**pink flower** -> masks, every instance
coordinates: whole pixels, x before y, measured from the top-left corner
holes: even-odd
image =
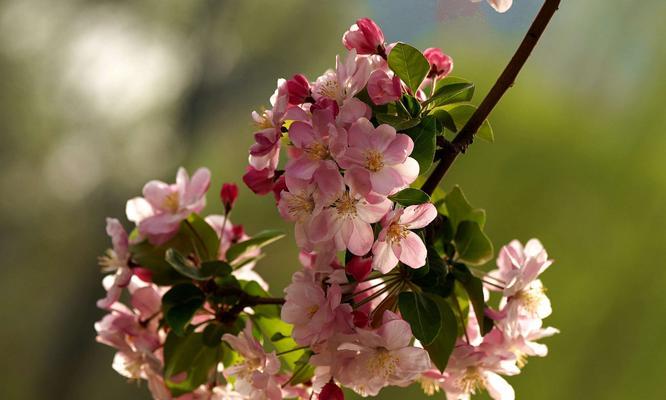
[[[291,153],[292,158],[285,168],[285,173],[289,177],[306,180],[310,180],[318,169],[326,164],[334,164],[331,158],[331,154],[329,148],[329,136],[336,136],[337,134],[332,113],[328,110],[318,110],[313,112],[311,125],[305,122],[299,121],[293,122],[289,129],[289,138],[293,145]]]
[[[225,378],[235,378],[234,386],[235,390],[246,398],[255,399],[278,400],[282,399],[280,387],[274,376],[280,371],[280,362],[275,353],[276,352],[266,353],[260,343],[252,335],[252,323],[248,320],[244,331],[237,336],[226,334],[222,337],[233,349],[241,355],[240,361],[223,371]]]
[[[104,309],[109,309],[111,305],[117,301],[121,295],[122,289],[128,285],[132,276],[132,272],[128,265],[130,257],[128,236],[125,230],[118,220],[113,218],[107,218],[106,232],[112,238],[112,249],[107,250],[106,255],[98,259],[103,272],[115,272],[115,274],[104,278],[104,285],[107,291],[106,297],[97,301],[97,307]]]
[[[355,50],[351,50],[343,62],[338,55],[336,59],[336,71],[330,70],[316,80],[312,88],[312,94],[315,100],[319,101],[322,98],[327,98],[335,100],[341,106],[345,100],[353,97],[365,87],[371,72],[370,61],[365,57],[358,57]]]
[[[232,209],[234,204],[237,199],[238,195],[238,188],[236,184],[232,183],[224,183],[221,188],[220,193],[220,198],[225,208],[226,212],[228,212]]]
[[[274,376],[280,371],[280,363],[274,351],[267,354],[259,342],[252,335],[252,322],[246,321],[245,330],[236,336],[226,333],[222,338],[235,351],[241,355],[240,361],[223,371],[226,378],[235,378],[234,389],[247,398],[256,399],[278,400],[282,398],[280,387]]]
[[[345,129],[349,129],[353,123],[362,118],[370,119],[372,115],[371,109],[367,104],[355,97],[353,97],[344,101],[343,105],[340,108],[339,113],[336,119],[336,123],[341,127]]]
[[[311,345],[319,343],[336,333],[346,333],[351,332],[353,322],[351,305],[347,304],[341,304],[341,289],[337,284],[333,284],[325,291],[322,287],[321,283],[315,280],[313,271],[305,269],[300,272],[295,273],[292,279],[292,283],[285,289],[285,302],[281,312],[281,317],[284,321],[294,325],[292,336],[295,341],[302,345]]]
[[[278,204],[278,209],[282,217],[286,220],[295,222],[295,236],[297,244],[300,248],[312,249],[310,236],[312,217],[320,212],[322,207],[315,185],[296,179],[287,180],[288,190],[282,192]]]
[[[503,13],[507,11],[511,8],[513,1],[514,0],[487,0],[488,4],[490,4],[497,12],[502,13]],[[479,2],[483,0],[481,0],[470,0],[473,2]]]
[[[332,239],[337,250],[347,249],[355,255],[362,256],[369,252],[374,241],[374,236],[371,224],[379,221],[389,210],[392,203],[386,198],[377,203],[372,204],[360,195],[346,189],[342,186],[332,204],[312,219],[312,240],[316,242],[328,241]]]
[[[383,54],[384,39],[384,35],[382,31],[372,19],[366,18],[360,18],[343,36],[342,41],[345,47],[350,50],[354,49],[360,54]]]
[[[542,320],[528,318],[523,316],[515,320],[504,319],[496,322],[497,329],[486,335],[486,338],[491,339],[492,335],[500,334],[502,337],[502,346],[514,354],[519,368],[522,368],[526,363],[527,356],[534,356],[545,357],[548,353],[548,349],[546,345],[535,342],[538,340],[555,335],[560,332],[555,328],[550,327],[542,328]]]
[[[185,169],[181,167],[178,171],[175,184],[169,184],[159,181],[150,181],[143,188],[143,197],[137,197],[127,202],[126,211],[129,220],[135,222],[141,235],[148,238],[151,243],[157,245],[165,243],[178,231],[181,222],[187,218],[190,214],[199,212],[205,207],[206,201],[205,195],[209,187],[210,181],[210,171],[205,168],[198,169],[193,175],[191,179]]]
[[[503,300],[500,306],[505,308],[504,312],[508,313],[510,319],[517,319],[518,315],[524,313],[535,318],[545,319],[552,311],[549,299],[545,294],[545,290],[542,283],[536,278],[551,265],[553,261],[548,259],[548,255],[542,244],[536,239],[531,239],[524,248],[521,243],[515,240],[500,250],[497,261],[498,269],[490,272],[490,276],[504,285]],[[487,288],[497,290],[490,287]]]
[[[419,377],[422,373],[430,368],[430,360],[427,352],[421,348],[409,346],[413,336],[409,324],[392,313],[387,311],[384,315],[383,325],[375,330],[369,330],[359,329],[355,335],[350,335],[338,348],[342,350],[352,351],[357,354],[346,367],[336,377],[343,385],[351,388],[363,396],[376,396],[382,388],[390,385],[407,386]]]
[[[414,143],[410,137],[404,134],[397,134],[394,128],[389,125],[383,124],[376,128],[366,118],[361,118],[351,126],[348,132],[348,147],[338,159],[340,166],[347,169],[345,178],[350,186],[357,192],[365,196],[373,192],[386,196],[394,193],[407,186],[415,180],[419,173],[419,165],[413,158],[409,157],[414,147]]]
[[[431,77],[444,78],[452,71],[453,67],[453,61],[451,57],[443,53],[441,49],[437,48],[427,48],[423,54],[430,63],[431,69],[429,75]]]
[[[515,363],[515,359],[505,356],[500,352],[496,354],[491,346],[481,347],[475,347],[463,344],[455,348],[448,363],[445,373],[446,377],[442,384],[448,400],[468,400],[470,395],[476,394],[480,390],[485,389],[494,400],[513,400],[515,396],[513,388],[499,375],[514,375],[520,372]]]
[[[288,94],[289,104],[294,105],[299,105],[305,102],[308,97],[310,97],[310,83],[304,75],[300,74],[296,74],[291,79],[286,82]]]
[[[383,227],[372,249],[373,255],[373,268],[384,273],[389,272],[399,261],[415,269],[422,267],[426,263],[427,251],[421,238],[410,230],[426,227],[437,215],[437,210],[430,202],[405,208],[398,207],[387,215],[382,222]]]
[[[368,81],[367,88],[369,96],[375,105],[382,105],[398,100],[402,96],[401,82],[399,77],[395,75],[391,78],[382,70],[375,70],[370,76]]]

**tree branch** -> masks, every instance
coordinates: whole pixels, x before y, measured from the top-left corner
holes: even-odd
[[[465,152],[468,146],[473,142],[474,136],[480,127],[505,93],[513,84],[516,78],[560,4],[560,0],[546,0],[509,63],[487,95],[476,110],[451,143],[447,143],[442,150],[440,160],[431,174],[423,185],[422,190],[431,195],[443,177],[458,155]]]

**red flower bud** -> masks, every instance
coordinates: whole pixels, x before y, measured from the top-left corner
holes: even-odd
[[[221,188],[220,195],[221,200],[227,212],[231,210],[238,196],[238,188],[236,184],[232,183],[224,183]]]
[[[296,74],[291,79],[286,82],[286,85],[288,93],[288,100],[289,104],[294,105],[298,105],[303,104],[310,95],[310,83],[304,75],[300,74]]]
[[[133,267],[132,270],[133,274],[143,281],[148,283],[152,283],[152,271],[148,269],[141,267]]]
[[[260,170],[255,169],[249,165],[247,168],[246,174],[244,174],[242,179],[247,186],[255,193],[260,195],[264,195],[272,191],[274,184],[273,175],[274,177],[274,171],[269,170],[268,168]]]
[[[384,35],[382,31],[374,21],[368,18],[361,18],[343,35],[342,41],[345,47],[350,50],[355,49],[358,54],[377,54],[384,53]]]
[[[339,387],[331,380],[323,387],[318,397],[319,400],[344,400],[344,395],[340,387]]]
[[[354,326],[358,327],[359,328],[366,328],[370,322],[367,313],[364,312],[359,310],[356,310],[352,312]]]
[[[369,274],[371,270],[372,266],[372,257],[364,258],[355,256],[346,264],[345,269],[346,273],[353,276],[356,281],[360,282],[364,280]]]
[[[424,55],[431,65],[431,69],[429,75],[431,77],[445,78],[453,69],[453,61],[451,57],[443,53],[441,49],[437,48],[429,48],[424,51]]]

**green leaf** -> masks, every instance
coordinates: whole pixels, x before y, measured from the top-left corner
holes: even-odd
[[[412,128],[420,123],[420,119],[418,118],[405,117],[382,113],[374,114],[379,124],[386,124],[390,125],[398,131],[402,131],[406,129]]]
[[[270,297],[270,294],[261,287],[258,282],[254,281],[247,281],[243,283],[242,288],[246,293],[253,296],[264,297]],[[280,318],[280,308],[276,305],[258,305],[253,308],[256,314],[271,318]]]
[[[430,69],[430,64],[420,51],[413,47],[404,43],[397,43],[390,52],[388,56],[388,65],[403,82],[410,88],[412,92],[416,92],[423,80],[427,75]]]
[[[454,239],[456,247],[458,260],[473,265],[480,265],[484,264],[493,258],[494,253],[492,244],[490,240],[481,229],[478,223],[473,221],[462,221],[458,226]]]
[[[430,104],[434,106],[438,106],[458,102],[460,97],[467,97],[470,92],[473,93],[474,88],[474,84],[469,82],[465,83],[462,82],[458,83],[451,83],[443,85],[439,85],[432,97],[426,100],[423,104],[423,106]]]
[[[152,245],[146,240],[130,246],[133,262],[142,267],[148,269],[152,272],[152,281],[159,285],[171,285],[188,280],[165,260],[166,249],[172,248],[184,255],[199,255],[203,261],[216,259],[219,245],[219,240],[214,230],[201,218],[197,214],[192,214],[187,221],[183,221],[176,235],[164,244],[159,246]]]
[[[463,102],[469,102],[473,98],[475,87],[473,83],[465,79],[457,77],[448,76],[448,77],[438,80],[435,88],[435,92],[437,92],[444,87],[449,86],[454,84],[458,84],[462,83],[472,85],[465,90],[460,92],[455,96],[447,101],[448,104]]]
[[[186,282],[185,284],[179,284],[171,288],[162,298],[162,307],[166,322],[176,334],[181,335],[185,334],[185,327],[203,304],[205,299],[203,292],[195,286]]]
[[[419,101],[414,97],[407,94],[404,94],[400,100],[407,110],[410,116],[416,118],[420,114],[421,110],[421,105]]]
[[[243,241],[231,246],[227,251],[226,254],[227,261],[233,265],[237,258],[247,251],[261,248],[278,240],[285,236],[283,232],[275,230],[266,230],[259,233],[250,239]]]
[[[226,326],[218,322],[214,321],[206,325],[202,333],[202,340],[205,345],[211,347],[215,347],[220,345],[222,336],[226,333],[233,333],[233,330]]]
[[[458,131],[465,125],[477,108],[475,106],[468,104],[461,104],[447,109],[448,112],[453,119],[457,128],[456,131]],[[474,136],[490,142],[494,142],[494,134],[490,122],[486,119],[482,124]]]
[[[410,156],[416,160],[419,164],[419,174],[425,174],[432,165],[436,148],[436,138],[437,134],[436,119],[430,115],[421,120],[419,125],[405,131],[405,133],[411,137],[414,143],[414,148]]]
[[[470,275],[470,278],[465,281],[460,282],[466,291],[480,327],[482,336],[486,334],[493,326],[485,323],[485,304],[482,281],[478,278]]]
[[[428,345],[433,342],[439,333],[442,325],[442,321],[439,309],[436,303],[428,297],[411,292],[404,292],[399,294],[398,302],[399,308],[402,316],[410,325],[414,335],[423,345]]]
[[[169,332],[166,339],[164,347],[164,378],[166,385],[174,396],[178,396],[192,391],[207,381],[218,361],[222,359],[224,352],[223,347],[218,345],[214,347],[206,346],[203,341],[203,334],[191,332],[182,337],[177,336],[174,332]],[[171,378],[184,372],[187,374],[184,379],[174,382]]]
[[[430,196],[421,190],[414,188],[407,188],[389,197],[393,201],[398,203],[404,206],[408,206],[421,204],[426,203],[430,201]]]
[[[453,227],[456,229],[459,223],[464,220],[477,222],[482,229],[485,223],[485,211],[482,209],[476,209],[471,206],[459,186],[456,185],[446,196],[444,199],[444,203],[446,206],[446,214],[451,221]]]
[[[447,129],[453,132],[457,132],[457,128],[455,122],[449,112],[445,110],[440,108],[441,109],[436,109],[431,112],[430,115],[436,118],[439,123],[442,127]]]
[[[309,364],[309,360],[313,353],[310,351],[305,351],[301,357],[295,362],[295,369],[294,373],[289,381],[290,385],[295,385],[309,381],[314,375],[315,369],[313,365]]]
[[[454,313],[447,301],[443,297],[430,294],[425,295],[436,303],[440,313],[442,322],[442,327],[439,333],[432,343],[424,346],[428,352],[432,361],[440,371],[444,371],[455,345],[458,334],[458,322]]]
[[[273,342],[279,341],[285,339],[289,337],[282,334],[283,333],[277,332],[272,336],[271,336],[270,340]]]

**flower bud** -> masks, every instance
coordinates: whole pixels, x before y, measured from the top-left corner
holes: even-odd
[[[361,18],[343,35],[342,41],[345,47],[350,50],[355,49],[359,55],[366,54],[384,54],[384,34],[374,21],[368,18]]]
[[[228,212],[232,209],[235,202],[238,196],[238,188],[236,184],[232,183],[223,183],[220,193],[220,197],[223,204],[226,212]]]
[[[132,270],[133,274],[139,278],[141,280],[148,283],[152,283],[152,271],[148,269],[141,267],[134,267]]]
[[[304,75],[300,74],[295,74],[291,79],[286,82],[286,85],[288,93],[288,100],[289,104],[294,105],[298,105],[303,104],[310,95],[310,83]]]
[[[443,53],[441,49],[437,48],[428,48],[423,53],[426,58],[429,62],[431,66],[429,77],[433,77],[442,78],[446,77],[453,69],[453,61],[451,57]]]
[[[344,395],[340,387],[339,387],[331,380],[323,387],[318,397],[319,400],[344,400]]]
[[[345,272],[348,274],[353,276],[356,281],[360,282],[364,280],[369,274],[371,270],[372,264],[372,257],[364,258],[355,256],[345,265]]]
[[[381,105],[389,103],[400,99],[402,93],[400,79],[397,75],[390,78],[383,70],[375,70],[370,76],[367,85],[367,90],[370,97],[374,104]]]
[[[249,166],[246,171],[242,178],[245,184],[255,193],[260,195],[264,195],[272,191],[274,184],[273,178],[274,172],[267,168],[260,170],[258,170],[250,166]]]

